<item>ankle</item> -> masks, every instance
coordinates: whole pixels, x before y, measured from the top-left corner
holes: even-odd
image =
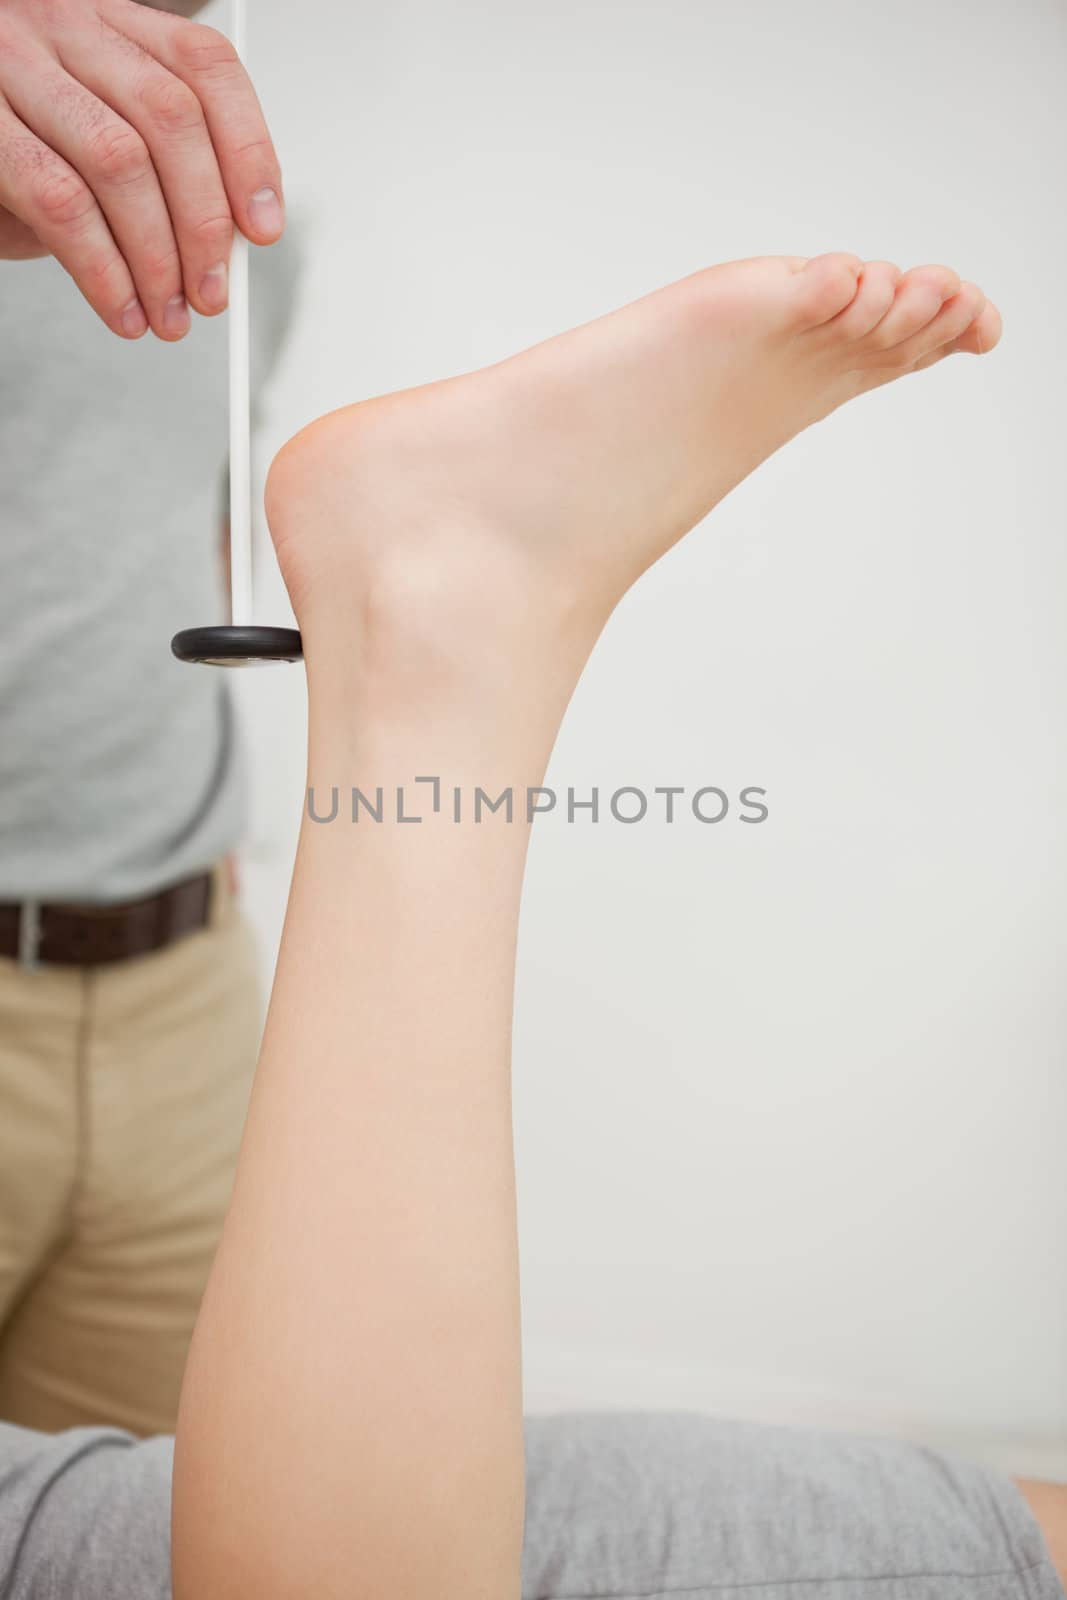
[[[268,477],[265,506],[280,565],[304,639],[309,678],[320,694],[335,684],[345,704],[367,714],[406,718],[416,711],[423,724],[458,713],[475,724],[491,713],[505,719],[563,709],[609,610],[599,594],[586,593],[588,574],[574,554],[554,541],[519,539],[471,497],[445,497],[411,445],[410,427],[399,441],[388,401],[350,408],[311,425],[279,451]]]

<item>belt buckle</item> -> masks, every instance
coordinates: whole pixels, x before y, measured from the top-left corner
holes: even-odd
[[[41,964],[39,954],[42,935],[40,901],[28,899],[21,902],[19,909],[17,963],[22,970],[28,973],[39,972]]]

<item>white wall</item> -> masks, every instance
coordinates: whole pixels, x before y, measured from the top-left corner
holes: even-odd
[[[1065,687],[1061,355],[1067,330],[1062,291],[1065,14],[1059,0],[899,0],[888,10],[837,0],[642,0],[391,0],[387,7],[318,0],[314,10],[259,0],[249,49],[312,255],[291,343],[268,408],[263,455],[323,409],[487,362],[718,258],[844,248],[901,262],[946,261],[982,282],[1005,310],[1006,341],[988,362],[961,360],[863,399],[765,465],[627,599],[598,648],[560,738],[549,783],[766,786],[772,815],[763,827],[544,823],[533,839],[522,930],[515,1056],[528,1405],[672,1405],[909,1433],[1019,1470],[1067,1472],[1067,1252],[1064,1248]],[[302,676],[279,670],[243,681],[258,776],[248,889],[271,964],[302,795]],[[285,605],[265,556],[261,607],[281,621]]]

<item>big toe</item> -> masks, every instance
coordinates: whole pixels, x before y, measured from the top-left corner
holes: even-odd
[[[863,267],[861,259],[849,253],[831,253],[808,259],[794,279],[794,316],[797,329],[817,327],[843,311],[855,297]]]
[[[903,277],[900,268],[893,262],[874,260],[864,264],[856,294],[843,310],[820,328],[818,337],[821,342],[854,342],[865,337],[883,318],[893,303],[897,287]]]

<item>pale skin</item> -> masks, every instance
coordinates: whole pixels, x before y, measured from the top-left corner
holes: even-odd
[[[0,258],[19,259],[55,255],[101,320],[122,339],[138,339],[150,329],[160,340],[177,341],[190,330],[190,311],[216,316],[228,303],[228,263],[235,228],[259,245],[275,242],[284,228],[284,203],[279,163],[254,89],[230,43],[222,34],[190,19],[203,0],[147,5],[124,0],[0,0]]]
[[[519,1291],[510,1095],[510,1029],[517,924],[528,828],[490,814],[478,825],[428,813],[421,826],[303,823],[276,978],[230,1213],[190,1354],[176,1440],[173,1534],[175,1599],[514,1600],[519,1595],[524,1499]],[[409,785],[419,772],[492,793],[539,782],[580,670],[615,605],[633,581],[775,448],[850,398],[957,353],[984,353],[998,341],[1001,318],[979,289],[940,266],[912,270],[839,254],[815,259],[773,258],[719,266],[486,371],[343,409],[311,425],[284,448],[271,471],[266,504],[280,564],[303,632],[309,689],[309,783],[317,789]],[[1052,1543],[1065,1516],[1063,1489],[1026,1487]]]

